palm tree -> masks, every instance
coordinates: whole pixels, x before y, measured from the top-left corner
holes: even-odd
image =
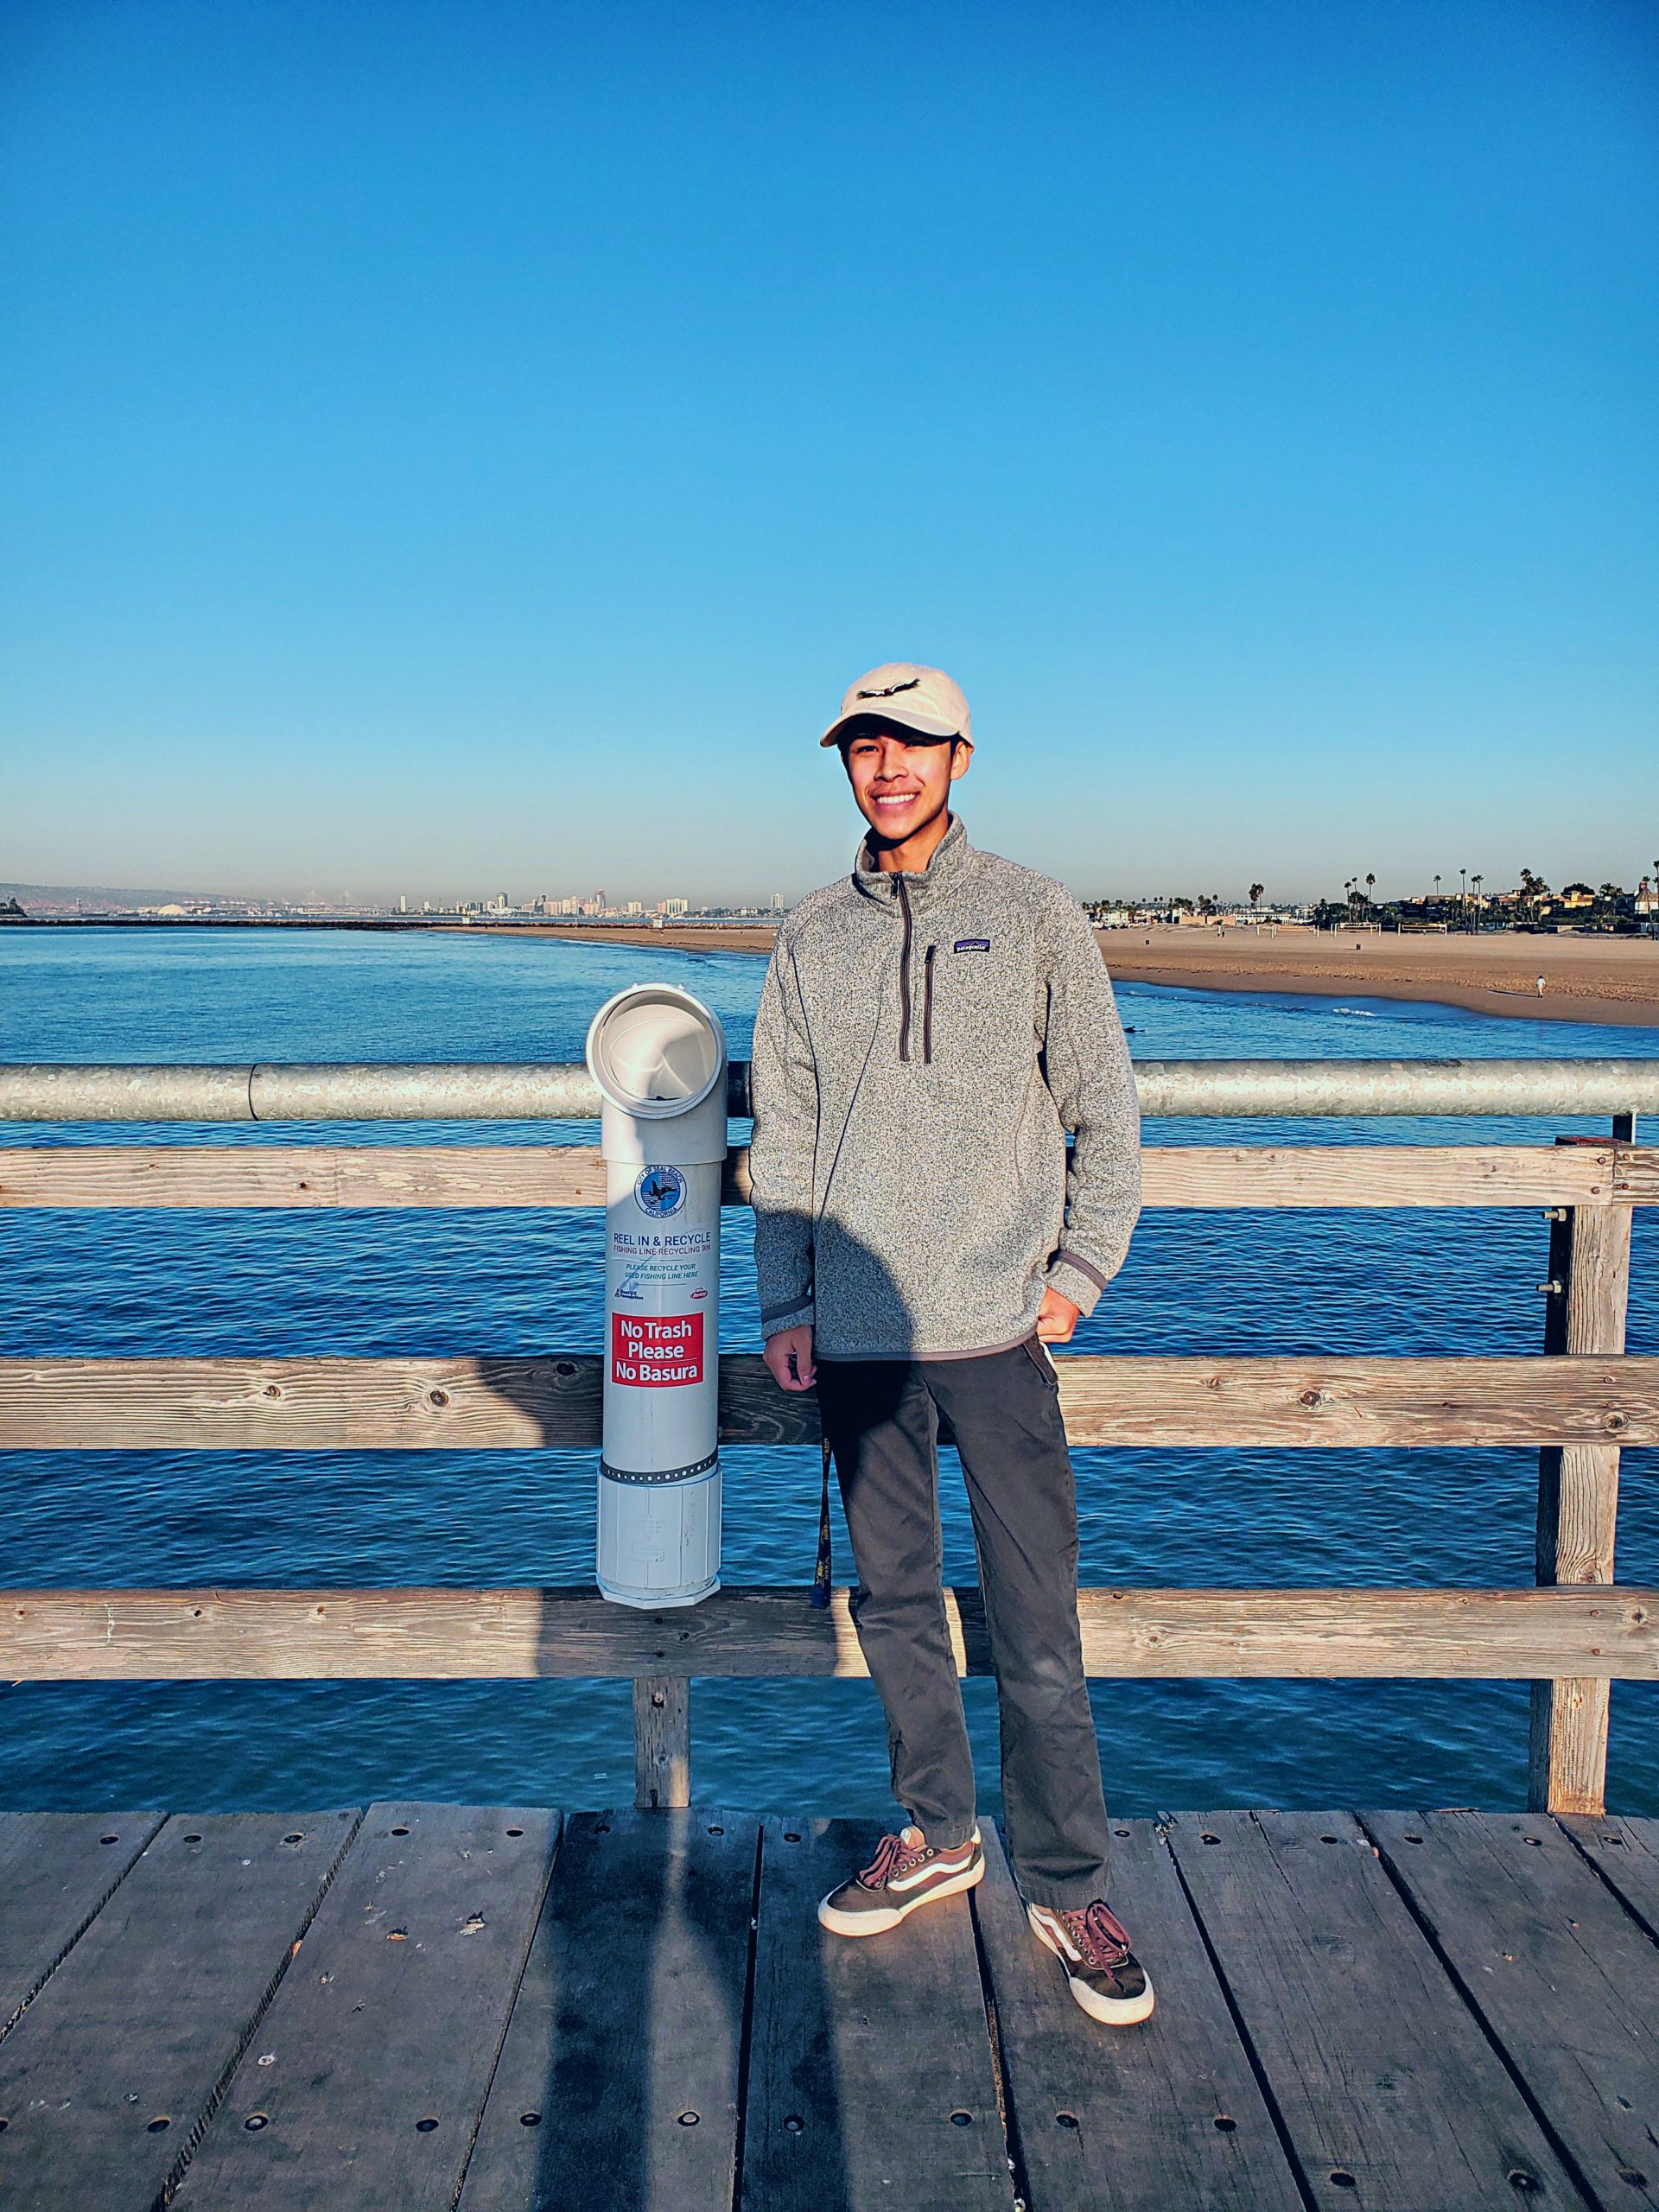
[[[1261,882],[1254,882],[1249,886],[1249,895],[1253,918],[1255,917],[1260,898],[1265,887]]]
[[[1365,879],[1366,887],[1366,903],[1368,909],[1371,903],[1371,893],[1376,879],[1374,874],[1368,873]]]
[[[1484,879],[1484,874],[1478,873],[1471,877],[1475,895],[1475,928],[1478,934],[1481,925],[1481,905],[1480,892]]]

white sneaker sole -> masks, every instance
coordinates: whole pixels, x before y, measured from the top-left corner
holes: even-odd
[[[836,1909],[828,1895],[817,1906],[817,1917],[823,1929],[843,1936],[861,1937],[887,1932],[899,1925],[911,1913],[940,1899],[967,1891],[978,1885],[985,1873],[983,1857],[958,1873],[919,1892],[905,1904],[886,1909],[850,1913]]]
[[[1075,2001],[1090,2017],[1101,2023],[1116,2026],[1137,2024],[1150,2018],[1154,2009],[1154,1993],[1149,1979],[1141,1995],[1130,1999],[1116,1999],[1101,1996],[1085,1982],[1071,1974],[1071,1963],[1055,1936],[1033,1906],[1027,1904],[1027,1918],[1034,1934],[1059,1960],[1067,1971],[1068,1987]]]

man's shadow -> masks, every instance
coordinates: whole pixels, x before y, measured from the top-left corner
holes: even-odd
[[[579,2197],[597,2212],[741,2202],[760,2207],[788,2168],[806,2164],[817,2212],[852,2212],[838,2044],[847,1999],[826,1974],[827,1936],[816,1922],[817,1892],[872,1855],[878,1824],[759,1819],[698,1808],[571,1814],[566,1826],[459,2212],[522,2204],[549,2212]],[[783,1394],[754,1356],[722,1372],[722,1449],[788,1443],[804,1447],[803,1522],[816,1507],[818,1431],[816,1394]],[[553,1357],[541,1362],[485,1362],[485,1382],[554,1448],[567,1451],[572,1414],[597,1429],[603,1391],[600,1362]],[[562,1591],[546,1610],[537,1641],[546,1673],[567,1675],[571,1596]],[[882,1307],[905,1311],[884,1263],[860,1247],[841,1255]],[[597,1645],[611,1607],[594,1592]],[[801,1584],[802,1619],[821,1621]],[[523,2195],[501,2187],[510,2170]],[[671,1636],[678,1611],[662,1617]]]

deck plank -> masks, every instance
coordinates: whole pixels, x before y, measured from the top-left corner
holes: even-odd
[[[915,1916],[890,1936],[854,1941],[825,1934],[814,1917],[817,1898],[870,1857],[879,1832],[870,1822],[772,1819],[763,1829],[742,2203],[773,2212],[1007,2212],[1013,2201],[973,1926],[965,1898],[950,1899]]]
[[[372,1807],[314,1922],[304,1947],[236,2074],[175,2199],[182,2212],[297,2212],[297,2208],[351,2208],[353,2212],[448,2212],[458,2189],[541,1904],[558,1834],[559,1815],[543,1810],[383,1803]]]
[[[0,2204],[19,2212],[148,2212],[188,2149],[350,1838],[357,1815],[334,1812],[314,1815],[232,1815],[168,1819],[0,2047]]]
[[[1170,1831],[1173,1851],[1313,2201],[1357,2212],[1453,2212],[1516,2202],[1574,2208],[1582,2202],[1536,2122],[1351,1815],[1232,1813],[1184,1816]]]
[[[1641,1921],[1655,1941],[1659,1942],[1659,1820],[1608,1816],[1562,1817],[1560,1824],[1620,1896],[1629,1910]]]
[[[1366,1827],[1541,2113],[1592,2192],[1605,2202],[1659,2207],[1659,1950],[1549,1816],[1439,1813],[1362,1815]]]
[[[706,1811],[627,1811],[569,1819],[461,2197],[461,2212],[549,2212],[570,2203],[572,2176],[580,2174],[585,2212],[683,2212],[688,2206],[725,2208],[732,2202],[739,2121],[739,2085],[759,1826],[757,1820]]]
[[[998,2042],[1013,2118],[1010,2130],[1031,2212],[1169,2212],[1172,2207],[1204,2207],[1206,2212],[1301,2212],[1302,2198],[1212,1970],[1168,1853],[1150,1821],[1114,1824],[1112,1897],[1159,1991],[1159,2008],[1146,2025],[1117,2031],[1090,2021],[1071,1999],[1059,1963],[1035,1942],[997,1840],[987,1834],[988,1876],[973,1899],[995,2000]]]
[[[0,2034],[3,2034],[74,1943],[162,1825],[163,1815],[154,1812],[115,1814],[0,1813]]]
[[[861,1944],[822,1935],[815,1901],[874,1846],[869,1824],[654,1812],[559,1815],[382,1805],[326,1815],[0,1815],[0,1989],[35,1993],[0,2041],[0,2206],[11,2212],[148,2212],[178,2180],[178,2212],[550,2212],[578,2199],[594,2212],[724,2212],[734,2193],[758,2212],[1009,2212],[1013,2199],[984,1998],[993,1995],[1009,2134],[1030,2212],[1468,2212],[1471,2207],[1659,2205],[1659,1822],[1512,1815],[1217,1815],[1117,1826],[1113,1892],[1160,1986],[1160,2010],[1147,2027],[1113,2033],[1085,2019],[1033,1940],[995,1839],[982,1888]]]

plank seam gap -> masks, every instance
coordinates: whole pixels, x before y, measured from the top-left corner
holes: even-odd
[[[1587,1851],[1576,1834],[1567,1827],[1561,1815],[1550,1816],[1626,1914],[1651,1942],[1659,1944],[1659,1926],[1650,1922],[1624,1892],[1599,1860]],[[1605,1815],[1577,1817],[1606,1819]]]
[[[1421,1910],[1380,1838],[1370,1827],[1363,1815],[1356,1810],[1352,1817],[1433,1955],[1514,2086],[1570,2180],[1589,2207],[1605,2212],[1604,2202],[1551,2120],[1485,2014],[1472,1988],[1465,1982],[1424,1910]]]
[[[1020,2206],[1030,2205],[1031,2194],[1017,2108],[1002,2063],[1000,2022],[984,1931],[980,1916],[977,1887],[967,1894],[985,2012],[990,2060],[1005,2153],[1014,2196]],[[1006,1861],[1006,1837],[1002,1839]]]
[[[524,1951],[513,1980],[512,1995],[503,2014],[500,2030],[486,2079],[467,2138],[464,2154],[449,2202],[449,2212],[454,2212],[461,2200],[518,1999],[564,1842],[567,1816],[562,1808],[556,1814],[557,1825]]]
[[[0,2024],[0,2042],[3,2041],[65,1961],[163,1827],[168,1815],[158,1816],[136,1853],[115,1877],[27,1991],[9,2018]]]
[[[193,2158],[226,2094],[233,2076],[257,2036],[260,2027],[341,1866],[362,1830],[369,1808],[357,1809],[347,1832],[303,1915],[299,1927],[256,2005],[229,2058],[215,2081],[175,2161],[151,2204],[150,2212],[164,2212],[181,2186]]]
[[[1264,2066],[1250,2037],[1227,1975],[1175,1850],[1160,1818],[1155,1828],[1173,1866],[1176,1879],[1191,1915],[1272,2126],[1278,2139],[1294,2184],[1309,2212],[1318,2212],[1318,2201],[1312,2183],[1296,2152],[1291,2133]]]
[[[741,2212],[743,2193],[758,1961],[758,1928],[763,1874],[766,1821],[757,1820],[747,1945],[746,1968],[735,2090],[736,2109],[734,2118],[732,2182],[729,2202],[732,2212]]]

